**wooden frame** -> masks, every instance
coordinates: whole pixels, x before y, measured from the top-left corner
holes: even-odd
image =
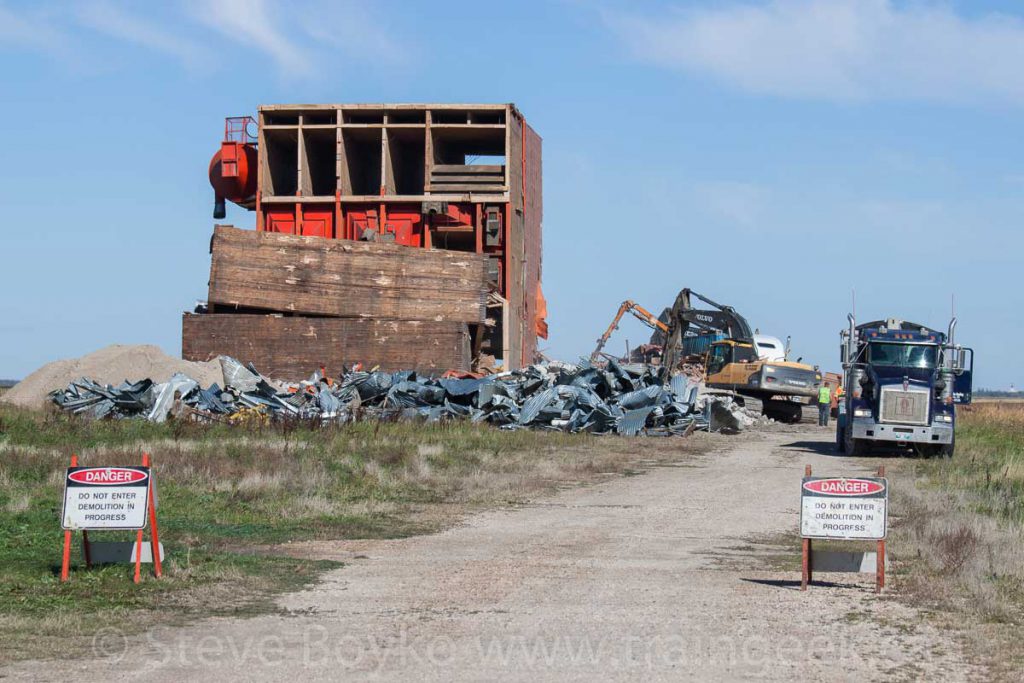
[[[533,363],[538,354],[536,318],[542,266],[542,207],[541,140],[513,104],[470,104],[466,103],[400,104],[366,103],[362,104],[328,104],[262,105],[258,111],[260,158],[258,178],[257,228],[264,230],[263,211],[293,207],[296,216],[295,231],[301,234],[301,213],[310,204],[335,207],[334,238],[340,235],[341,217],[347,205],[378,203],[382,223],[390,205],[441,202],[503,207],[504,219],[501,249],[486,250],[489,258],[500,260],[504,339],[498,352],[507,370]],[[503,156],[500,172],[494,162],[473,163],[475,155]],[[426,226],[424,246],[434,245]],[[480,251],[479,235],[470,248]],[[329,158],[332,151],[334,160],[332,179]]]
[[[802,541],[802,567],[801,590],[805,592],[813,580],[814,560],[813,539],[804,537]],[[880,593],[885,585],[886,547],[886,540],[882,538],[876,542],[876,550],[875,569],[876,583],[875,592]],[[879,478],[885,478],[885,465],[878,467],[877,474]],[[805,477],[812,476],[812,465],[805,465]],[[843,571],[856,571],[854,570],[844,569]]]

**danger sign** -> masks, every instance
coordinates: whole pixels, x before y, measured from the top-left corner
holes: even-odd
[[[67,469],[62,519],[62,528],[69,530],[136,530],[145,528],[147,522],[150,469],[146,467],[71,467]]]
[[[801,497],[801,535],[805,538],[818,538],[844,540],[880,540],[886,538],[888,488],[886,478],[865,478],[805,477],[802,482]]]

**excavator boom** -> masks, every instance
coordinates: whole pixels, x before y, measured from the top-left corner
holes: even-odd
[[[672,307],[668,312],[668,323],[663,360],[663,366],[671,371],[679,359],[683,340],[688,331],[707,332],[720,332],[726,334],[728,338],[739,341],[750,341],[753,337],[753,332],[745,318],[738,313],[733,307],[722,305],[686,287],[679,292]],[[692,307],[691,297],[709,305],[712,309],[696,309]]]
[[[663,333],[668,334],[669,327],[651,312],[631,300],[626,300],[620,306],[612,322],[597,341],[597,345],[590,357],[591,361],[596,361],[607,342],[618,326],[623,316],[628,312],[652,329],[659,330]]]

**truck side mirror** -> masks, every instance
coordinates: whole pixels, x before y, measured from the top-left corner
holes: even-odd
[[[955,370],[963,370],[966,366],[966,349],[962,348],[958,348],[956,356],[956,363]]]
[[[840,353],[841,363],[843,366],[847,365],[848,361],[847,353],[848,349],[845,343],[841,345]]]

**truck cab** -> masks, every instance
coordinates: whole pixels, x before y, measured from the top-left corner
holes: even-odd
[[[955,345],[953,341],[956,320],[951,321],[947,334],[918,324],[897,319],[870,322],[858,326],[851,314],[849,328],[842,332],[841,358],[844,370],[844,402],[840,407],[836,438],[838,451],[854,455],[864,454],[872,444],[908,445],[923,456],[937,455],[952,456],[955,446],[955,405],[971,402],[973,363],[973,350]]]
[[[753,339],[758,355],[761,359],[771,362],[784,362],[788,360],[787,347],[779,338],[771,336],[755,333]]]

